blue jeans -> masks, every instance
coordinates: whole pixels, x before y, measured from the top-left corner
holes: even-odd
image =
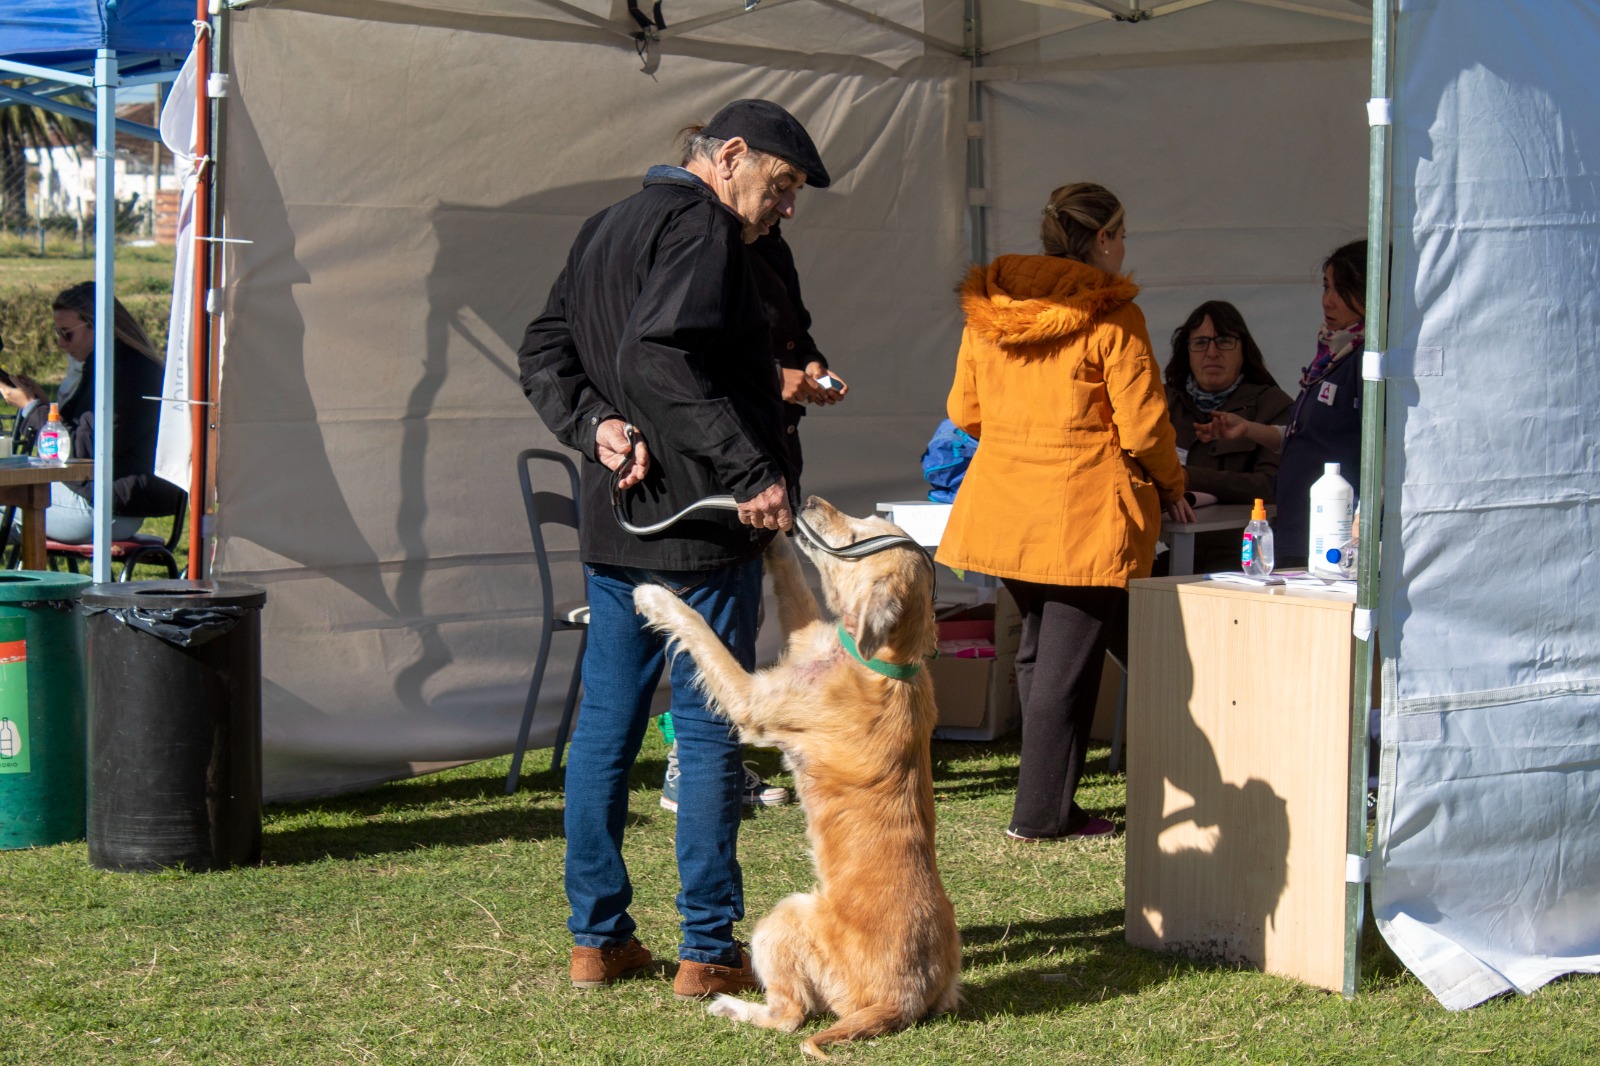
[[[637,929],[628,911],[633,893],[621,848],[628,805],[628,778],[645,734],[652,694],[667,664],[664,637],[647,630],[633,606],[633,588],[646,582],[667,587],[704,618],[746,668],[753,669],[762,572],[760,558],[728,568],[702,572],[666,572],[596,565],[585,568],[591,617],[583,669],[584,696],[567,757],[565,818],[566,850],[565,886],[571,910],[568,926],[579,946],[608,947],[625,943]],[[737,736],[727,722],[714,714],[692,682],[696,667],[689,656],[680,654],[670,665],[671,702],[681,773],[675,844],[681,888],[675,901],[681,916],[680,958],[709,963],[736,963],[732,925],[743,917],[742,875],[736,856],[742,770]]]
[[[45,513],[45,531],[48,538],[64,543],[88,544],[93,538],[93,514],[91,501],[70,490],[64,483],[51,483],[51,502]],[[140,530],[144,518],[114,515],[110,533],[112,540],[127,539]],[[13,539],[20,539],[22,517],[20,508],[13,518]]]

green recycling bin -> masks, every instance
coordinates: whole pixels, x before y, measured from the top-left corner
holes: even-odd
[[[86,695],[83,620],[77,612],[78,595],[91,582],[87,576],[45,571],[0,571],[0,850],[50,845],[86,837]]]

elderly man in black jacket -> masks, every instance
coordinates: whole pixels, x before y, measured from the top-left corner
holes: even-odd
[[[706,618],[746,667],[753,667],[763,548],[777,530],[790,528],[789,469],[779,377],[745,247],[792,213],[801,186],[826,187],[830,179],[807,132],[786,110],[766,100],[740,100],[726,106],[689,143],[685,166],[652,166],[641,191],[586,221],[544,310],[528,327],[519,357],[523,389],[557,439],[583,454],[580,555],[586,566],[591,613],[580,718],[571,742],[566,779],[566,886],[574,942],[570,973],[575,987],[596,987],[646,969],[652,961],[627,910],[633,894],[621,850],[630,769],[643,739],[652,693],[664,667],[671,669],[673,715],[682,774],[677,829],[682,941],[674,992],[687,998],[752,988],[757,982],[732,927],[743,915],[742,878],[736,855],[742,769],[736,737],[694,687],[689,657],[667,663],[663,638],[644,629],[632,606],[632,589],[643,582],[665,585]],[[731,494],[738,511],[699,509],[661,532],[639,537],[612,517],[612,480],[624,490],[629,524],[645,527],[667,519],[704,497]]]

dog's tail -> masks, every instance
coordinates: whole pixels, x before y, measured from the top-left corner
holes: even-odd
[[[868,1006],[838,1019],[831,1027],[803,1041],[802,1051],[812,1057],[826,1060],[829,1056],[821,1049],[828,1045],[875,1037],[905,1028],[916,1019],[899,1005],[888,1003],[881,1003]]]

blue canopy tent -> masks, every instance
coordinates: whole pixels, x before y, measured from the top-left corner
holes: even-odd
[[[110,395],[104,384],[113,380],[114,218],[114,139],[117,131],[159,141],[157,129],[114,118],[118,88],[174,81],[195,40],[196,5],[190,0],[0,0],[0,76],[16,85],[0,84],[0,104],[26,103],[96,124],[96,379],[95,416],[97,428],[94,459],[99,469],[108,470],[112,453]],[[110,580],[111,477],[97,477],[94,483],[94,581]],[[58,96],[88,90],[96,99],[93,111],[60,102]]]

